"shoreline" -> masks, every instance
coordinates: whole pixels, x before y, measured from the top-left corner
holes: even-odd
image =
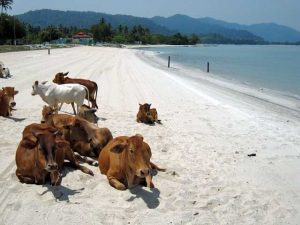
[[[287,112],[295,118],[300,121],[300,96],[290,93],[283,92],[269,89],[265,88],[256,87],[239,81],[233,80],[229,80],[218,75],[211,73],[207,73],[200,69],[194,68],[188,68],[187,65],[175,62],[172,62],[171,68],[167,68],[167,61],[164,61],[157,53],[149,51],[143,50],[136,50],[135,54],[144,61],[148,63],[161,69],[166,72],[172,72],[178,77],[183,80],[195,82],[193,84],[200,87],[204,85],[208,85],[211,89],[222,90],[224,91],[223,95],[229,94],[230,95],[236,95],[249,100],[250,101],[259,102],[271,107],[272,110],[278,112],[276,113],[283,114],[282,110]]]

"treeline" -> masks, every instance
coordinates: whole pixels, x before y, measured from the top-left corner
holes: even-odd
[[[135,43],[144,44],[168,44],[179,45],[196,44],[200,42],[199,36],[194,35],[190,36],[186,36],[179,33],[171,36],[166,36],[158,34],[154,34],[147,28],[143,27],[140,25],[131,27],[131,29],[126,26],[119,25],[116,29],[113,29],[110,23],[106,23],[104,19],[102,18],[99,23],[92,26],[90,31],[93,35],[95,42],[108,42],[124,44],[137,44]]]
[[[74,26],[69,27],[59,26],[50,26],[42,28],[40,27],[34,27],[28,24],[23,24],[16,18],[3,13],[1,14],[0,29],[0,44],[9,43],[13,44],[14,38],[22,40],[24,44],[34,44],[48,42],[62,38],[70,38],[75,34],[79,32],[92,33],[95,42],[100,42],[126,44],[168,44],[179,45],[196,44],[200,42],[199,37],[195,35],[189,36],[183,35],[179,33],[169,36],[154,34],[147,28],[140,26],[134,26],[131,28],[120,25],[115,29],[102,18],[98,23],[94,25],[89,29],[80,29]]]

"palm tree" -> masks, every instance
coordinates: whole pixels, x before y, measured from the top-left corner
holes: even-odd
[[[7,11],[7,9],[12,9],[11,5],[13,4],[13,0],[0,0],[1,10],[1,15],[3,12],[3,10]]]

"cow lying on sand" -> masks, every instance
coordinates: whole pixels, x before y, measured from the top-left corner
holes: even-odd
[[[150,162],[151,154],[152,156],[151,150],[148,144],[143,141],[143,137],[140,135],[136,135],[131,137],[124,136],[118,137],[109,142],[100,153],[99,158],[99,166],[101,173],[106,175],[108,179],[110,185],[119,190],[124,190],[127,188],[131,188],[139,184],[143,184],[150,188],[154,188],[154,184],[152,182],[152,170],[165,171],[165,170],[158,167],[154,164]]]
[[[32,124],[24,128],[22,139],[16,151],[16,163],[17,167],[16,174],[21,183],[36,184],[45,184],[47,175],[50,175],[51,184],[56,186],[59,182],[61,170],[62,172],[64,161],[65,159],[69,160],[74,167],[89,175],[93,175],[92,171],[85,167],[80,165],[76,159],[74,154],[70,147],[69,143],[62,138],[56,129],[46,124]]]
[[[96,107],[98,109],[97,103],[96,102],[98,90],[98,87],[96,82],[84,79],[78,79],[66,77],[67,76],[69,72],[63,73],[61,72],[56,74],[54,79],[53,80],[54,83],[59,84],[70,84],[74,83],[76,84],[80,84],[86,87],[88,87],[87,88],[89,92],[89,97],[85,98],[88,100],[92,103],[92,108]]]
[[[42,112],[42,118],[41,123],[49,122],[50,121],[51,123],[54,119],[54,124],[55,124],[61,128],[66,125],[71,125],[76,117],[64,114],[56,114],[56,111],[52,108],[48,106],[44,106]],[[95,114],[96,110],[96,109],[90,107],[84,104],[85,105],[80,106],[77,116],[82,118],[92,123],[97,124],[99,119]],[[61,125],[57,124],[61,121]],[[53,125],[52,123],[50,124]]]
[[[32,87],[32,95],[40,95],[40,96],[44,102],[45,101],[49,106],[53,108],[58,109],[58,104],[61,103],[65,103],[72,104],[72,106],[75,116],[76,114],[74,103],[78,104],[77,105],[77,111],[79,111],[79,107],[82,106],[86,95],[89,96],[89,92],[87,88],[86,87],[79,84],[63,84],[65,85],[50,84],[46,85],[46,82],[42,82],[40,85],[38,81],[35,81],[35,82]]]
[[[74,116],[63,114],[54,114],[52,109],[45,105],[42,111],[43,123],[46,123],[59,129],[63,130],[64,134],[66,140],[70,142],[72,149],[78,153],[83,156],[87,156],[95,158],[98,158],[99,153],[108,142],[113,139],[111,132],[108,128],[100,128],[88,121],[86,117],[82,118],[78,115]]]
[[[156,122],[160,124],[161,124],[161,120],[158,120],[157,110],[154,108],[150,109],[151,105],[146,103],[144,104],[139,104],[139,110],[137,114],[137,118],[136,120],[137,122],[141,122],[147,124],[154,124]]]
[[[10,72],[8,68],[4,66],[4,63],[0,61],[0,78],[6,78],[11,77],[11,76]]]
[[[14,101],[14,97],[17,93],[18,95],[18,91],[14,90],[14,87],[5,87],[0,90],[0,116],[9,117],[7,116],[12,116],[12,112],[11,114],[12,109],[16,106],[16,102]]]

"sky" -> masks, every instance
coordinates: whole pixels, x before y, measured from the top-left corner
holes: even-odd
[[[162,16],[167,17],[176,14],[184,14],[196,18],[207,17],[211,17],[229,22],[235,22],[243,24],[250,24],[266,22],[274,22],[292,27],[300,31],[300,0],[49,0],[14,0],[13,9],[8,11],[9,14],[19,14],[24,13],[30,10],[43,9],[71,10],[80,11],[90,11],[101,12],[111,14],[121,14],[144,17]]]

